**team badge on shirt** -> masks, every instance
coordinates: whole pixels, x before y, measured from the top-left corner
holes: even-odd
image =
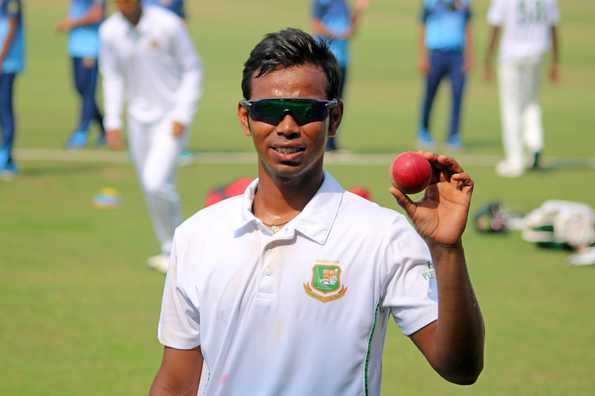
[[[338,263],[330,262],[317,262],[312,268],[312,275],[311,282],[307,283],[304,283],[304,290],[309,296],[325,303],[336,300],[344,296],[347,291],[347,287],[343,286],[342,281],[342,270]]]

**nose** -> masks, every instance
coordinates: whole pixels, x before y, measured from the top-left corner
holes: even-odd
[[[280,135],[284,135],[288,138],[294,138],[299,136],[300,132],[299,125],[291,114],[291,113],[287,112],[276,127],[276,132]]]

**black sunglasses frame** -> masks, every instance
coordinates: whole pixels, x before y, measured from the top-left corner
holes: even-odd
[[[329,114],[329,110],[337,106],[339,102],[337,99],[327,100],[300,98],[267,98],[254,101],[244,99],[240,101],[240,105],[248,110],[250,118],[256,121],[263,122],[272,125],[278,125],[286,115],[290,114],[298,124],[300,126],[313,122],[325,120]],[[259,104],[272,103],[286,103],[287,107],[277,105],[281,111],[273,115],[258,115],[258,108]],[[317,106],[317,110],[315,115],[309,117],[302,113],[305,111],[300,112],[295,108],[289,107],[299,103],[308,104]],[[320,106],[324,106],[321,110]]]

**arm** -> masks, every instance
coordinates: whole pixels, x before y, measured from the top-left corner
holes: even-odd
[[[411,219],[417,231],[427,243],[432,256],[438,289],[438,319],[434,322],[411,335],[411,339],[424,355],[433,368],[442,376],[449,381],[460,384],[471,384],[477,379],[483,367],[484,333],[483,319],[468,275],[461,238],[465,228],[473,189],[473,182],[454,159],[429,153],[422,153],[432,164],[434,171],[432,184],[428,187],[422,200],[415,203],[395,187],[391,187],[392,194]]]
[[[492,26],[490,30],[489,35],[488,41],[487,50],[484,61],[484,77],[486,81],[491,81],[493,74],[493,60],[498,42],[501,30],[501,26]]]
[[[90,8],[87,14],[82,17],[78,19],[66,19],[58,23],[56,27],[57,31],[63,32],[71,30],[75,28],[85,26],[98,24],[103,20],[104,16],[104,9],[99,3]]]
[[[18,25],[18,21],[17,17],[10,17],[8,20],[8,31],[2,44],[0,52],[0,72],[2,69],[2,64],[8,53],[10,49],[15,38]]]
[[[560,53],[559,46],[559,38],[557,26],[553,25],[550,30],[551,34],[552,48],[552,52],[550,65],[550,69],[549,73],[550,79],[553,83],[557,83],[560,77],[559,66]]]
[[[341,35],[338,35],[330,31],[322,22],[322,17],[324,16],[327,5],[322,2],[314,0],[312,3],[312,21],[311,23],[313,32],[317,35],[327,38],[329,40],[345,39],[348,38]],[[351,29],[350,29],[346,36],[351,36]]]
[[[324,26],[319,19],[315,18],[312,21],[312,28],[315,34],[326,37],[332,40],[334,39],[338,39],[341,38],[337,36],[332,33],[328,30]]]
[[[357,28],[362,15],[368,9],[369,5],[369,0],[356,0],[353,7],[352,11],[351,26],[352,24],[351,31],[351,35],[352,37]]]
[[[188,350],[183,350],[165,347],[160,368],[151,387],[149,396],[197,396],[203,363],[203,357],[200,348]]]
[[[181,67],[183,75],[179,85],[177,96],[177,101],[173,114],[174,123],[173,130],[174,135],[178,137],[182,135],[186,126],[190,124],[195,113],[202,93],[203,72],[201,60],[184,25],[180,23],[176,37],[174,37],[174,53]]]
[[[111,47],[110,41],[106,39],[105,34],[101,34],[101,38],[102,44],[100,58],[100,69],[103,79],[103,85],[105,108],[104,126],[106,130],[106,136],[109,147],[116,150],[122,149],[124,147],[121,129],[122,125],[121,115],[124,103],[124,92],[125,88],[123,71],[121,69],[115,53]]]

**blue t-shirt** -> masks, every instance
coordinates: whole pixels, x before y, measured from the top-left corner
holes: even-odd
[[[69,53],[72,57],[86,57],[97,58],[100,50],[99,29],[100,22],[96,24],[78,27],[71,30],[69,36],[69,43],[68,47]],[[71,0],[69,15],[69,19],[79,19],[85,16],[93,7],[98,6],[102,7],[105,13],[106,0]]]
[[[186,15],[185,16],[184,0],[143,0],[143,5],[152,6],[159,6],[167,9],[179,16],[180,18],[184,19]]]
[[[15,18],[17,22],[17,29],[13,40],[2,65],[2,73],[17,73],[23,71],[25,66],[25,49],[21,0],[0,0],[0,45],[4,45],[3,44],[8,32],[10,18]]]
[[[425,24],[426,28],[426,47],[429,49],[463,49],[465,46],[465,34],[466,26],[471,17],[470,0],[424,0],[421,16],[421,22]]]
[[[352,27],[351,13],[350,9],[345,0],[312,0],[312,15],[313,19],[318,19],[327,30],[336,35],[345,34]],[[349,59],[349,40],[341,39],[332,40],[327,37],[317,35],[317,39],[324,41],[328,44],[330,49],[337,59],[340,66],[347,66]]]

